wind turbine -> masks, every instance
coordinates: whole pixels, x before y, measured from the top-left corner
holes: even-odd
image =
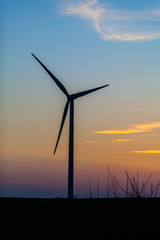
[[[67,97],[67,101],[64,110],[63,115],[59,132],[56,144],[54,151],[54,156],[55,154],[57,149],[61,134],[64,124],[69,107],[70,104],[70,115],[69,134],[69,155],[68,174],[68,198],[71,198],[71,200],[74,196],[74,190],[73,192],[74,186],[73,187],[74,181],[73,177],[74,167],[74,100],[101,89],[105,87],[109,86],[109,84],[105,85],[95,88],[85,91],[79,92],[75,94],[71,94],[71,96],[66,89],[60,81],[51,73],[37,57],[32,53],[31,52],[32,55],[40,64],[46,71],[58,86],[61,90],[66,96]]]

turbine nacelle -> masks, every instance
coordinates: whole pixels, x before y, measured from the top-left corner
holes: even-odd
[[[68,99],[68,101],[75,100],[76,98],[76,94],[72,94],[67,97]]]

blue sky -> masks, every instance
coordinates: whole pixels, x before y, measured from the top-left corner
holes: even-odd
[[[2,27],[1,50],[3,58],[1,58],[1,92],[2,142],[1,160],[4,166],[3,173],[8,172],[12,175],[15,170],[9,170],[3,159],[22,159],[25,166],[26,158],[31,159],[36,158],[35,163],[31,163],[30,167],[38,162],[39,157],[51,159],[65,102],[65,98],[61,92],[31,55],[31,51],[60,79],[70,93],[88,89],[109,83],[110,85],[107,89],[89,96],[76,102],[75,120],[76,124],[76,156],[78,163],[95,161],[93,154],[93,147],[96,151],[95,158],[99,152],[103,153],[101,167],[107,164],[118,165],[125,169],[125,166],[146,167],[160,170],[158,159],[159,154],[135,155],[130,156],[128,152],[137,151],[160,150],[159,145],[160,97],[159,93],[160,85],[160,72],[159,68],[160,58],[160,0],[136,0],[132,1],[124,0],[115,0],[109,1],[97,0],[62,0],[58,1],[46,0],[1,0],[1,23]],[[98,131],[102,131],[134,128],[131,126],[143,126],[155,126],[149,129],[150,132],[135,135],[134,137],[126,136],[129,142],[115,143],[115,139],[122,139],[124,135],[120,136],[100,135],[94,133]],[[59,150],[56,157],[62,160],[61,165],[68,155],[67,143],[68,139],[68,129],[66,124],[63,132]],[[121,148],[122,154],[118,161],[116,154]],[[85,174],[87,179],[90,174],[89,167]],[[4,178],[5,183],[10,181]],[[49,162],[48,168],[52,167]],[[19,165],[16,169],[21,169]],[[99,142],[103,143],[100,147]],[[143,160],[148,159],[147,163]]]
[[[72,77],[72,86],[76,80],[73,90],[77,88],[83,87],[83,79],[77,79],[77,71],[80,65],[84,75],[84,82],[89,81],[92,77],[92,82],[96,84],[99,75],[102,80],[102,84],[107,81],[116,80],[118,86],[120,82],[124,81],[124,77],[131,79],[125,80],[125,85],[129,82],[134,83],[137,73],[144,74],[143,78],[139,85],[147,83],[149,85],[152,74],[158,74],[158,63],[159,57],[157,49],[159,45],[159,40],[149,41],[145,42],[148,38],[141,42],[131,41],[117,41],[113,40],[107,41],[102,38],[103,36],[94,29],[94,24],[92,16],[90,18],[81,16],[82,11],[78,14],[74,14],[75,9],[85,3],[85,1],[56,1],[42,1],[36,0],[34,1],[2,1],[3,15],[2,20],[3,27],[2,28],[3,34],[2,43],[4,55],[4,71],[7,66],[15,75],[20,73],[22,78],[24,71],[28,74],[35,69],[30,60],[31,56],[29,55],[32,51],[45,61],[49,67],[53,66],[57,74],[65,75],[65,80],[72,91],[72,87],[69,83]],[[128,4],[128,1],[86,1],[86,2],[98,2],[90,7],[95,13],[97,8],[106,11],[108,5],[112,14],[122,15],[124,10],[125,14],[136,12],[150,12],[150,15],[155,15],[151,13],[159,7],[158,1],[141,1],[141,4],[135,2]],[[159,21],[157,17],[156,21],[147,21],[145,28],[150,23],[153,27],[153,31],[158,33]],[[122,73],[122,76],[117,76],[114,72],[115,67],[117,72]],[[31,76],[25,74],[26,81],[30,81]],[[92,74],[92,69],[96,67],[97,74]],[[20,61],[20,72],[15,72],[18,67]],[[65,13],[72,8],[72,14]],[[105,26],[106,20],[105,18],[101,23]],[[25,68],[30,64],[28,70]],[[52,61],[55,56],[55,62]],[[159,80],[156,78],[157,84]],[[150,74],[147,73],[150,69]],[[13,83],[9,82],[9,85]]]

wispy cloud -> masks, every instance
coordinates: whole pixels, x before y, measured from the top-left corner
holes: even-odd
[[[129,151],[132,153],[143,153],[147,154],[160,153],[160,150],[146,150],[144,151]]]
[[[152,109],[138,108],[134,108],[135,111],[145,112],[156,113],[160,112],[160,110],[158,109]]]
[[[138,133],[149,132],[156,128],[160,128],[160,122],[153,122],[155,123],[143,124],[130,126],[129,128],[123,129],[107,130],[100,131],[96,131],[95,133],[100,134],[125,134]]]
[[[159,22],[160,22],[160,10],[140,11],[139,12],[115,9],[111,9],[106,5],[102,5],[99,0],[81,0],[77,1],[73,1],[68,4],[64,7],[64,13],[67,15],[76,15],[82,18],[90,20],[95,30],[104,40],[109,41],[148,41],[158,39],[160,39],[160,27],[158,28],[157,24],[153,24]],[[143,22],[146,21],[146,24]],[[150,30],[153,29],[155,30]]]
[[[131,139],[116,139],[111,141],[118,142],[128,142],[133,140]]]
[[[94,141],[92,140],[90,141],[84,141],[85,144],[91,144],[98,143],[98,141]]]
[[[97,134],[123,134],[138,133],[147,132],[150,130],[141,129],[131,128],[129,129],[124,129],[120,130],[122,129],[108,130],[100,131],[96,131]]]

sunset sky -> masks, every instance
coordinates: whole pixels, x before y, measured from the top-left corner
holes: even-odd
[[[107,166],[115,173],[118,179],[123,179],[125,169],[134,175],[138,169],[143,180],[149,174],[153,173],[153,181],[160,181],[160,0],[154,0],[55,0],[2,0],[0,4],[1,39],[0,90],[1,113],[0,164],[0,196],[39,197],[67,197],[69,119],[67,118],[55,157],[53,153],[56,142],[66,98],[53,81],[31,54],[32,51],[64,85],[70,94],[107,84],[110,86],[75,101],[75,195],[80,197],[89,196],[88,178],[95,187],[98,177],[102,187],[105,186]]]

